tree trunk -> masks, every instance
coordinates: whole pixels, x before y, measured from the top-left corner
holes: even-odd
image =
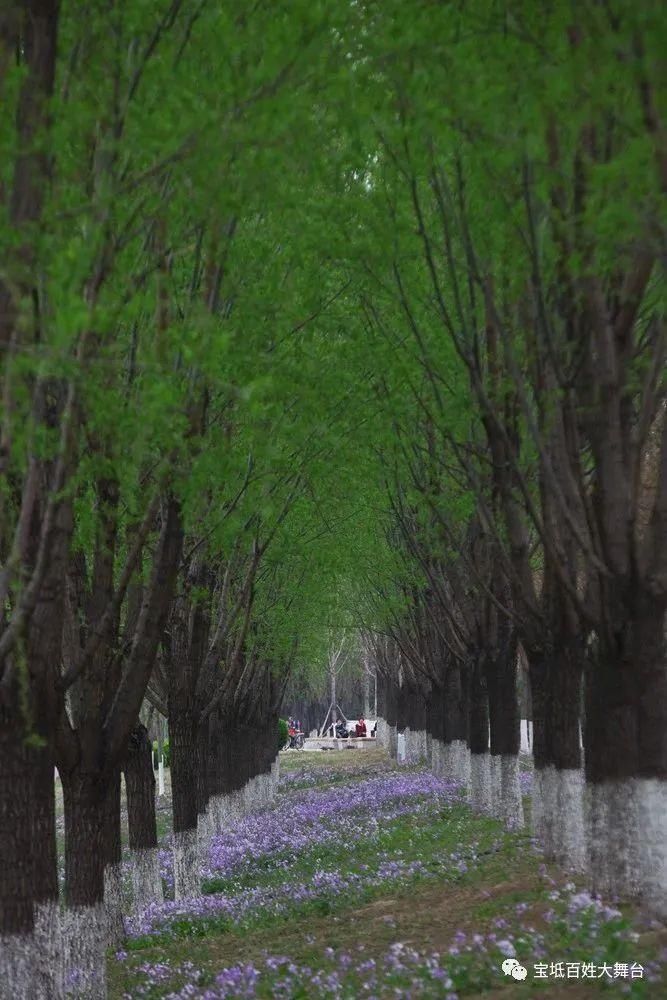
[[[442,689],[439,685],[433,684],[431,690],[428,706],[428,724],[431,740],[431,750],[430,759],[431,769],[434,774],[440,777],[444,776],[444,726],[443,693]]]
[[[139,724],[132,733],[124,766],[128,819],[129,843],[132,859],[132,878],[135,910],[140,911],[151,903],[163,901],[163,893],[159,862],[155,800],[155,780],[151,742],[146,727]]]
[[[120,767],[115,767],[110,775],[106,803],[106,814],[104,822],[105,866],[104,881],[105,879],[104,899],[108,922],[108,946],[119,946],[124,937],[122,879],[121,863],[122,859],[120,807],[121,796],[120,779],[121,775]]]
[[[575,871],[583,871],[587,865],[587,852],[584,829],[583,776],[581,764],[580,709],[584,645],[581,637],[567,637],[557,621],[558,631],[551,631],[543,648],[528,650],[533,726],[533,747],[534,771],[532,801],[532,826],[534,835],[540,842],[545,856]]]
[[[7,986],[7,996],[24,996],[26,985],[32,984],[31,967],[34,952],[33,929],[33,900],[35,896],[35,872],[32,864],[34,787],[34,764],[32,751],[25,743],[23,727],[19,722],[18,706],[6,707],[0,704],[0,856],[0,981]]]
[[[363,708],[364,718],[368,719],[371,715],[371,696],[370,692],[371,682],[371,678],[367,667],[364,667],[363,680]]]
[[[553,830],[555,819],[555,806],[557,799],[555,792],[555,770],[550,742],[550,727],[548,723],[550,692],[550,675],[553,665],[550,656],[541,648],[525,647],[528,659],[532,714],[532,749],[534,768],[531,808],[531,821],[533,836],[539,841],[546,858],[553,857]]]
[[[549,691],[547,720],[556,793],[550,797],[555,813],[551,822],[551,851],[556,861],[564,867],[581,873],[587,869],[587,856],[584,817],[584,777],[582,768],[580,714],[584,646],[579,636],[568,639],[564,636],[556,646],[557,652],[548,673]]]
[[[476,655],[472,661],[470,683],[469,714],[469,741],[471,768],[469,799],[472,808],[482,813],[491,814],[492,803],[491,764],[489,749],[489,703],[486,678],[481,655]]]
[[[65,894],[67,909],[64,915],[64,956],[66,984],[74,985],[87,997],[106,997],[105,955],[108,939],[108,917],[104,903],[105,863],[110,848],[104,828],[110,817],[109,796],[113,797],[108,778],[104,778],[99,772],[87,773],[77,767],[69,773],[61,774],[65,809]]]
[[[233,797],[232,792],[231,777],[233,770],[233,764],[230,758],[230,749],[231,723],[219,709],[208,719],[207,753],[208,767],[209,821],[211,835],[220,835],[224,826],[228,823],[232,814]]]
[[[443,696],[444,720],[444,738],[445,776],[467,787],[470,775],[470,763],[468,745],[468,702],[465,677],[460,662],[452,658],[446,663]]]
[[[392,677],[388,677],[386,687],[386,711],[387,733],[387,749],[390,757],[396,760],[397,754],[398,716],[398,710],[399,692],[396,680]]]
[[[387,716],[387,681],[384,674],[377,672],[377,722],[376,739],[379,746],[388,749],[389,739]]]
[[[487,673],[487,685],[489,700],[491,767],[493,787],[493,810],[495,815],[502,819],[509,826],[513,828],[522,826],[524,821],[519,777],[520,722],[517,686],[517,653],[516,636],[509,629]]]
[[[173,823],[174,883],[176,900],[200,895],[200,867],[197,834],[198,809],[196,768],[197,760],[197,741],[195,720],[193,711],[178,704],[170,704],[168,721],[170,746]]]
[[[399,721],[399,728],[402,720],[405,739],[406,761],[412,764],[417,763],[425,754],[425,704],[420,692],[416,685],[412,683],[405,683],[399,705],[399,712],[403,714]]]
[[[614,642],[599,637],[593,669],[589,671],[587,687],[585,753],[587,792],[587,834],[594,891],[630,899],[641,897],[651,909],[663,918],[667,915],[667,837],[664,830],[667,813],[667,669],[665,659],[665,605],[636,587],[624,600],[625,621],[619,612]]]
[[[211,753],[211,737],[209,723],[205,722],[197,726],[197,785],[198,835],[200,847],[200,857],[204,858],[211,838],[215,832],[214,825],[214,820],[211,814],[211,793],[212,769],[214,762]]]

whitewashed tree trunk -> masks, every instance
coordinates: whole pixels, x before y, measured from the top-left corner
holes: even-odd
[[[34,937],[35,947],[35,964],[39,985],[34,996],[58,1000],[64,996],[63,971],[62,960],[63,946],[61,912],[58,902],[40,903],[36,908]],[[2,945],[0,941],[0,955],[2,950]]]
[[[63,922],[62,927],[64,982],[66,993],[87,1000],[106,1000],[106,952],[108,945],[109,922],[106,904],[101,903],[94,906],[71,907],[63,911]]]
[[[106,865],[104,873],[104,903],[107,914],[108,926],[107,947],[118,947],[124,939],[123,904],[123,891],[122,868],[121,864]]]
[[[457,780],[467,789],[470,783],[471,769],[471,756],[469,747],[466,741],[455,741],[456,749],[456,766]]]
[[[554,819],[553,832],[556,857],[559,863],[567,870],[575,872],[585,872],[588,867],[584,813],[584,777],[582,769],[572,769],[557,770],[557,815]]]
[[[501,806],[502,818],[509,829],[517,829],[523,827],[524,823],[523,805],[519,777],[519,757],[514,754],[501,755]]]
[[[493,817],[503,819],[502,784],[502,765],[500,755],[494,754],[490,754],[490,761],[491,788],[492,804],[491,809]]]
[[[640,788],[641,778],[590,784],[587,789],[587,829],[586,833],[590,862],[593,890],[603,896],[625,899],[636,899],[642,894],[643,882],[647,875],[648,859],[653,853],[653,849],[647,850],[643,844],[645,835],[641,821],[648,818],[643,803],[644,796]],[[649,805],[649,814],[654,812]]]
[[[131,854],[132,880],[135,911],[140,911],[153,903],[159,903],[163,901],[163,889],[160,871],[159,854],[158,847],[133,850]]]
[[[662,921],[667,923],[667,781],[654,778],[638,778],[637,783],[637,796],[641,834],[640,845],[641,872],[640,870],[642,896],[650,911]]]
[[[452,781],[453,759],[452,746],[451,742],[442,742],[441,761],[442,775],[445,780]]]
[[[558,811],[558,799],[559,779],[556,769],[552,764],[542,769],[541,792],[541,828],[540,841],[544,855],[549,861],[556,858],[557,833],[556,829],[559,822]]]
[[[535,767],[533,774],[531,805],[531,820],[532,834],[541,846],[543,842],[543,769]]]
[[[398,731],[397,726],[393,725],[388,727],[389,733],[389,755],[396,760],[398,759]]]
[[[491,815],[493,806],[493,798],[491,764],[491,756],[488,752],[480,754],[471,754],[471,773],[469,789],[469,801],[472,808],[479,813]]]
[[[39,966],[39,952],[34,933],[0,936],[0,1000],[17,1000],[22,997],[40,997],[42,978]]]
[[[199,896],[201,892],[200,865],[199,846],[197,832],[197,828],[179,832],[173,834],[174,877],[175,895],[176,899],[190,898]]]
[[[401,733],[397,733],[397,737],[396,758],[397,762],[402,763],[406,760],[406,741],[405,734]]]
[[[441,739],[433,738],[431,748],[431,769],[434,775],[438,777],[444,777],[444,763],[443,759],[444,749]]]

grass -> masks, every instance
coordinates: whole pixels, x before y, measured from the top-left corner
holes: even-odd
[[[505,832],[497,821],[473,815],[463,803],[382,823],[378,835],[348,844],[343,833],[339,841],[311,847],[293,856],[285,854],[257,860],[232,877],[210,881],[206,889],[234,896],[260,888],[287,897],[287,912],[252,911],[236,923],[225,917],[184,917],[155,935],[133,941],[124,960],[109,959],[110,997],[164,997],[188,982],[213,983],[220,970],[247,965],[263,971],[252,992],[228,995],[302,997],[372,995],[364,990],[363,975],[346,970],[347,955],[382,968],[373,996],[534,997],[568,997],[572,1000],[609,993],[620,996],[624,984],[632,997],[667,997],[664,983],[618,980],[608,986],[600,980],[537,980],[532,977],[532,963],[541,960],[579,962],[640,962],[646,969],[666,942],[658,930],[632,942],[627,937],[634,914],[626,910],[621,916],[603,920],[588,911],[578,918],[567,917],[565,877],[544,867],[525,834]],[[305,771],[334,788],[343,781],[364,779],[357,771],[362,764],[370,774],[387,763],[381,750],[358,752],[283,754],[282,773]],[[343,880],[360,876],[358,889],[290,903],[288,887],[311,882],[318,871],[334,872]],[[508,980],[499,969],[503,958],[497,941],[513,939],[518,956],[530,970],[527,982]],[[364,884],[364,878],[387,862],[420,863],[419,872],[379,884]],[[451,990],[435,979],[424,963],[432,951],[446,958]],[[286,973],[287,965],[266,969],[267,956],[287,956],[294,972]],[[397,962],[386,957],[398,941],[408,958]],[[342,992],[327,991],[327,975],[343,983]],[[453,853],[469,858],[465,871],[450,860]],[[299,795],[298,781],[285,795]]]

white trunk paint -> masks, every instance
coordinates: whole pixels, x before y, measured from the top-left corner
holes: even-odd
[[[641,834],[640,847],[642,896],[649,910],[663,922],[667,922],[667,780],[640,778],[637,782],[637,798],[638,802]]]
[[[58,1000],[64,996],[62,957],[63,951],[62,928],[60,907],[57,902],[39,904],[36,908],[34,937],[36,953],[35,958],[35,968],[39,986],[34,996]],[[0,955],[2,947],[0,943]]]
[[[230,818],[230,809],[231,795],[213,795],[210,800],[209,806],[211,814],[211,832],[212,836],[219,835],[227,824]]]
[[[175,899],[191,898],[201,894],[200,863],[197,829],[186,830],[173,834],[174,873]]]
[[[37,952],[33,933],[18,935],[0,935],[0,1000],[17,1000],[22,997],[38,996],[39,980],[35,961]]]
[[[611,892],[611,870],[612,860],[607,856],[608,806],[608,800],[604,792],[604,786],[593,783],[586,783],[584,800],[586,847],[588,856],[591,881],[591,889],[604,898],[608,898]]]
[[[398,731],[396,726],[388,726],[387,730],[388,732],[388,745],[387,747],[389,756],[394,759],[397,759],[398,739]]]
[[[583,770],[579,769],[565,769],[556,771],[557,785],[557,814],[554,818],[553,834],[556,858],[565,869],[575,872],[585,872],[588,867],[584,814],[584,779]]]
[[[455,740],[443,745],[443,777],[448,780],[453,781],[467,785],[470,778],[470,758],[469,749],[465,741]]]
[[[43,903],[36,908],[34,932],[29,934],[0,936],[0,1000],[20,1000],[24,997],[39,1000],[63,1000],[65,995],[63,981],[63,940],[59,906],[55,903]]]
[[[246,784],[242,790],[242,805],[243,815],[248,813],[254,811],[255,807],[256,791],[256,786],[255,779],[251,778]]]
[[[442,740],[438,740],[438,772],[440,777],[447,780],[448,774],[448,759],[449,761],[447,746]]]
[[[158,765],[158,792],[159,796],[163,796],[165,792],[164,764],[162,758]]]
[[[120,945],[124,938],[123,907],[123,889],[122,866],[118,865],[107,865],[104,872],[104,902],[107,914],[108,925],[107,936],[107,946],[116,947]]]
[[[212,837],[216,837],[220,832],[220,815],[219,804],[221,795],[211,795],[206,805],[206,816],[203,829],[199,831],[199,841],[201,845],[206,845]],[[197,821],[199,825],[199,818]]]
[[[197,824],[200,857],[204,857],[209,841],[215,832],[212,823],[210,801],[204,811],[198,813]]]
[[[523,807],[519,777],[519,758],[514,754],[501,756],[501,804],[502,818],[509,829],[518,829],[524,826],[524,818]]]
[[[405,734],[399,733],[397,734],[396,757],[397,762],[401,763],[406,760],[406,741]]]
[[[108,919],[107,908],[103,903],[95,906],[74,907],[63,911],[63,962],[65,990],[71,995],[89,1000],[106,1000],[106,949],[108,945]]]
[[[465,788],[469,787],[471,770],[471,756],[469,747],[466,741],[454,741],[457,779]]]
[[[246,807],[248,811],[253,812],[260,808],[260,793],[258,776],[254,776],[250,781],[246,787]]]
[[[132,878],[134,905],[135,911],[141,911],[153,903],[161,903],[163,899],[163,889],[160,871],[158,848],[149,848],[131,851]]]
[[[444,774],[444,759],[443,761],[444,747],[442,741],[436,738],[432,739],[431,752],[431,769],[433,774],[438,777],[442,777]]]
[[[490,754],[491,797],[491,813],[495,818],[503,819],[502,806],[502,767],[500,755]]]
[[[558,811],[558,801],[560,781],[556,769],[552,764],[542,769],[541,792],[541,830],[540,841],[545,858],[549,860],[554,860],[556,856],[556,849],[558,841],[557,826],[559,822]]]
[[[543,784],[543,769],[535,767],[533,774],[532,792],[531,803],[531,825],[533,837],[542,845],[543,841],[543,796],[542,792]]]
[[[660,839],[665,837],[664,825],[661,833],[656,833],[656,803],[660,808],[660,797],[653,801],[651,784],[644,785],[645,779],[633,778],[588,785],[586,791],[586,834],[593,888],[595,892],[612,898],[635,899],[644,893],[652,882],[659,886],[662,876],[659,869],[652,877],[648,870],[654,857],[660,862]],[[643,823],[649,821],[648,835],[652,846],[647,845]]]
[[[441,752],[441,775],[446,780],[451,780],[452,776],[453,762],[452,745],[451,743],[443,742]]]
[[[471,754],[471,773],[469,789],[469,801],[472,808],[479,813],[491,815],[493,803],[491,765],[491,755],[487,752],[480,754]]]

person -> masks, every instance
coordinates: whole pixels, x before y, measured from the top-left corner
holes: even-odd
[[[377,719],[374,724],[373,728],[371,731],[371,737],[374,738],[376,737],[377,725]]]
[[[362,716],[356,724],[356,737],[367,737],[367,729],[365,721]]]

